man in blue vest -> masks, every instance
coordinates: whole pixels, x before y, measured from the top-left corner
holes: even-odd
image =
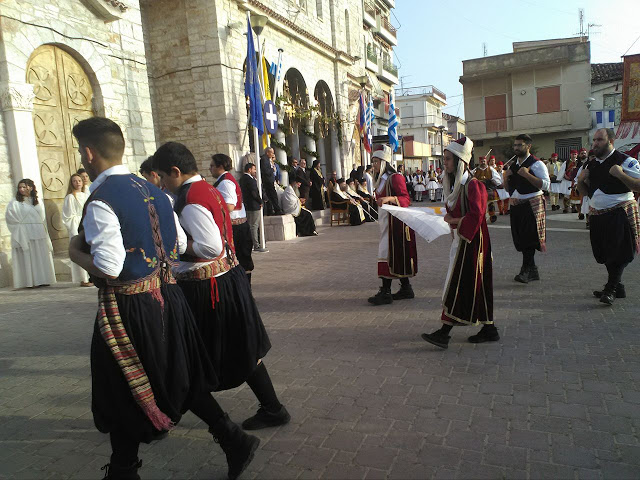
[[[510,219],[512,238],[517,251],[522,252],[523,260],[520,272],[513,278],[516,282],[524,283],[540,279],[538,270],[534,258],[536,250],[541,251],[546,251],[546,218],[544,192],[549,190],[550,182],[548,171],[544,164],[530,153],[532,142],[530,135],[522,134],[516,137],[513,148],[517,158],[504,173],[504,185],[510,195]]]
[[[615,298],[626,298],[626,292],[621,280],[624,269],[640,251],[640,218],[638,212],[638,205],[634,198],[633,191],[640,192],[640,166],[636,160],[616,150],[613,146],[615,135],[612,129],[600,129],[594,134],[593,145],[593,152],[596,158],[590,161],[578,176],[578,189],[580,193],[589,197],[589,207],[590,237],[593,254],[597,262],[606,266],[608,278],[603,290],[594,290],[593,295],[608,305],[612,305]]]

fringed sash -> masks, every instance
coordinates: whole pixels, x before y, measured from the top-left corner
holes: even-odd
[[[605,209],[597,210],[591,207],[589,210],[589,215],[600,215],[611,212],[621,207],[626,213],[634,238],[635,253],[640,254],[640,216],[638,206],[635,200],[628,200],[613,207]]]
[[[209,263],[194,270],[181,273],[176,275],[177,279],[180,281],[200,281],[209,279],[211,286],[211,300],[212,310],[214,310],[216,305],[219,301],[219,294],[217,286],[216,276],[227,272],[239,264],[235,256],[231,260],[228,255],[222,258],[223,253]]]
[[[149,293],[164,306],[164,302],[160,290],[162,284],[175,283],[175,279],[165,272],[159,272],[159,273],[141,282],[125,285],[116,286],[110,285],[99,288],[98,324],[101,335],[124,375],[134,399],[157,430],[162,431],[170,430],[174,425],[170,418],[159,409],[156,403],[149,379],[122,322],[115,294],[132,295],[144,293]],[[166,278],[160,278],[163,273]]]

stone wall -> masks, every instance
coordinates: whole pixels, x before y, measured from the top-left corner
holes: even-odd
[[[283,49],[283,72],[295,67],[301,73],[311,98],[318,81],[326,82],[331,92],[335,109],[345,118],[348,110],[348,73],[355,77],[364,71],[363,60],[355,60],[346,54],[345,10],[349,10],[352,55],[361,57],[362,5],[361,0],[329,0],[323,2],[322,19],[318,18],[315,2],[307,2],[307,9],[299,11],[290,0],[250,1],[245,3],[234,0],[198,0],[177,2],[172,0],[141,0],[157,138],[159,143],[171,140],[183,141],[193,152],[205,172],[211,154],[217,152],[226,153],[236,160],[249,149],[243,70],[246,53],[246,8],[270,17],[270,21],[260,37],[265,43],[264,55],[270,63],[277,61],[279,48]],[[165,14],[170,9],[173,15]],[[344,135],[348,126],[345,122]]]
[[[82,66],[89,77],[94,94],[93,114],[107,116],[119,123],[125,135],[126,147],[124,161],[132,171],[137,171],[139,164],[156,150],[141,20],[138,2],[127,0],[124,11],[104,0],[56,0],[44,2],[20,0],[7,0],[0,3],[0,29],[2,33],[0,44],[0,91],[7,92],[10,85],[30,89],[26,82],[26,66],[32,52],[42,45],[53,44],[66,51]],[[15,183],[25,171],[32,172],[35,182],[40,185],[37,155],[30,155],[28,159],[21,152],[28,151],[35,152],[35,145],[21,145],[27,138],[34,138],[33,125],[24,114],[21,135],[12,135],[6,119],[15,119],[9,106],[3,104],[2,125],[0,136],[0,247],[0,286],[10,285],[10,235],[4,222],[4,214],[8,201],[15,193]]]

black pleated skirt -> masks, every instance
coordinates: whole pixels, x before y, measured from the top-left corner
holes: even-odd
[[[251,272],[254,268],[254,264],[252,258],[253,242],[248,221],[243,223],[232,226],[232,231],[236,255],[239,263],[247,272]]]
[[[623,208],[618,208],[613,211],[598,215],[590,215],[589,219],[590,229],[590,238],[593,254],[597,262],[601,264],[622,264],[629,263],[634,259],[635,251],[634,236],[628,219],[627,214]]]
[[[237,387],[246,381],[256,367],[258,360],[264,357],[271,347],[270,342],[253,297],[245,271],[240,265],[215,279],[215,283],[210,279],[198,281],[183,281],[179,283],[195,316],[198,327],[219,381],[218,390],[225,390]],[[212,296],[215,300],[215,305],[212,305]]]
[[[133,295],[116,295],[118,305],[123,324],[149,379],[159,409],[177,423],[188,408],[193,394],[215,391],[218,381],[192,314],[179,285],[163,285],[161,289],[164,300],[164,308],[148,293]],[[95,425],[103,433],[119,430],[147,444],[159,434],[135,401],[121,370],[101,335],[96,320],[91,347],[92,407]]]
[[[522,203],[510,206],[510,223],[513,242],[517,251],[521,252],[528,249],[532,249],[541,250],[540,240],[538,234],[536,219],[531,205],[528,201]]]

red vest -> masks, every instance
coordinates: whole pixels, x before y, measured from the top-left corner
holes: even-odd
[[[236,193],[237,197],[237,201],[234,210],[237,211],[242,210],[243,202],[241,189],[237,181],[233,175],[229,172],[225,172],[224,174],[220,176],[214,185],[216,188],[222,181],[227,180],[231,181],[235,186]]]
[[[231,219],[225,202],[220,192],[204,180],[190,183],[186,196],[186,204],[196,204],[201,206],[210,211],[222,237],[223,244],[228,244],[235,254],[235,247],[233,241],[232,228]]]

